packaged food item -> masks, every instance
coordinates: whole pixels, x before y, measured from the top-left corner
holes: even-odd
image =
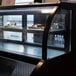
[[[31,26],[28,28],[35,29],[44,29],[44,26],[46,25],[42,24],[36,24]]]

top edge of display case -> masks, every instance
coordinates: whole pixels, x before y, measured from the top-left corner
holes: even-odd
[[[52,6],[59,6],[60,3],[31,3],[31,4],[19,5],[6,6],[0,6],[0,9],[8,9],[17,8],[21,8],[34,7],[39,7]]]
[[[21,8],[34,7],[41,7],[54,6],[60,6],[62,8],[67,8],[65,9],[69,8],[70,9],[76,8],[76,2],[74,1],[69,1],[71,2],[68,1],[66,2],[62,1],[64,2],[52,3],[34,3],[23,5],[18,5],[6,6],[0,6],[0,9],[8,9]],[[67,6],[68,6],[69,7],[67,7]]]
[[[64,2],[60,2],[60,7],[64,9],[68,9],[71,10],[76,9],[76,1],[66,1],[68,2],[62,1]]]

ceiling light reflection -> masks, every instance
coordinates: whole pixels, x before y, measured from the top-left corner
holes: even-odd
[[[43,9],[42,8],[41,13],[48,13],[52,14],[56,11],[57,7],[56,5],[55,7],[54,7],[50,9]]]

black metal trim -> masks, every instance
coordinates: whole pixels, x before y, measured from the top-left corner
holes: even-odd
[[[60,6],[60,8],[67,10],[72,10],[76,9],[76,3],[68,2],[61,2],[59,6]]]
[[[16,60],[17,60],[29,63],[34,64],[36,65],[41,59],[36,58],[27,56],[20,55],[15,53],[11,53],[3,51],[0,51],[0,56],[2,56]]]

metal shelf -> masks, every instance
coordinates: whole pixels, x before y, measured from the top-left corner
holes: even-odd
[[[31,33],[43,33],[44,30],[42,29],[26,29],[14,27],[13,28],[11,27],[1,27],[0,25],[0,31],[7,31],[18,32]],[[50,29],[49,34],[64,34],[65,30],[61,29],[57,30],[51,30]]]

